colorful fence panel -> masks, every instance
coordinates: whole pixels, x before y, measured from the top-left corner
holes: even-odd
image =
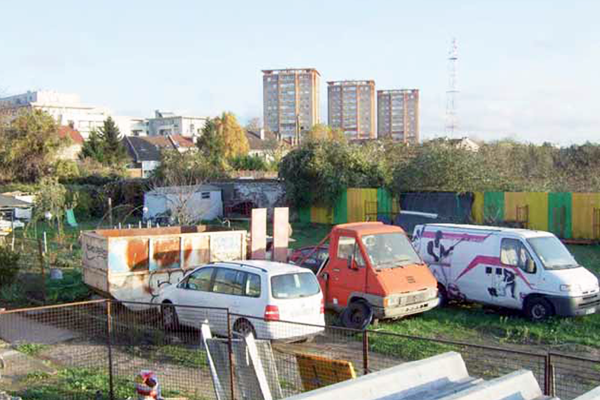
[[[483,211],[484,218],[483,222],[488,224],[503,220],[505,212],[505,203],[504,205],[505,197],[504,192],[485,192],[484,195],[484,213]]]
[[[560,237],[569,239],[572,238],[572,194],[567,192],[563,192],[559,193],[548,193],[548,218],[549,222],[548,230]]]
[[[595,215],[600,208],[600,193],[572,193],[572,230],[573,238],[578,239],[598,239],[599,237],[597,223]]]
[[[482,192],[475,192],[473,195],[473,201],[471,213],[471,217],[474,222],[478,224],[483,224],[484,220],[484,208],[485,194]]]
[[[347,189],[348,218],[348,222],[359,222],[367,220],[366,202],[377,203],[377,189]]]

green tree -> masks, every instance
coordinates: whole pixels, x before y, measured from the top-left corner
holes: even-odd
[[[36,194],[34,211],[32,221],[33,224],[39,220],[45,219],[49,216],[51,221],[56,221],[58,229],[58,236],[62,238],[63,226],[62,220],[63,221],[65,210],[67,206],[67,192],[66,187],[59,183],[57,178],[53,177],[42,178],[40,182],[40,188]]]
[[[213,118],[208,120],[202,130],[201,136],[197,141],[197,146],[203,156],[213,165],[224,167],[225,163],[225,142],[223,136],[218,134],[217,125],[217,118]]]
[[[104,165],[117,166],[121,166],[125,164],[130,160],[126,149],[120,136],[120,131],[114,120],[109,116],[104,122],[102,127],[99,128],[97,132],[93,131],[90,135],[89,139],[83,145],[81,155],[82,159],[88,157],[100,162]]]
[[[330,126],[323,124],[316,124],[311,127],[311,129],[305,132],[304,137],[305,140],[324,140],[345,141],[345,136],[342,130],[338,128],[333,128],[333,130]]]
[[[0,180],[7,181],[35,182],[54,173],[54,167],[59,151],[67,145],[68,140],[59,138],[58,127],[52,117],[46,113],[38,110],[34,110],[22,114],[7,124],[0,125]]]

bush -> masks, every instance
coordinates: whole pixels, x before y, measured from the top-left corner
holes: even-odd
[[[19,268],[18,263],[20,258],[19,254],[11,250],[6,246],[0,246],[0,287],[10,285],[14,282],[17,276]]]

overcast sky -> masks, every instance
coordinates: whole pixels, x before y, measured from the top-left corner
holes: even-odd
[[[85,104],[107,106],[119,115],[150,116],[155,108],[213,116],[225,110],[234,111],[242,121],[262,114],[262,69],[294,67],[315,67],[322,75],[321,96],[322,122],[326,122],[326,80],[374,79],[377,89],[417,88],[421,91],[421,132],[424,139],[443,134],[447,84],[447,55],[452,36],[457,38],[459,46],[458,78],[459,88],[458,114],[461,133],[483,139],[510,137],[524,141],[566,144],[598,141],[600,129],[600,1],[566,0],[443,0],[379,1],[375,0],[219,1],[112,1],[0,1],[0,88],[6,95],[40,89],[79,94]]]

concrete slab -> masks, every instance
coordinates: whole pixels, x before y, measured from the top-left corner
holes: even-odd
[[[575,400],[600,400],[600,387],[598,387],[594,389],[581,396],[576,398]]]
[[[71,331],[55,327],[51,325],[38,322],[33,319],[22,316],[16,313],[0,314],[0,338],[5,341],[13,345],[18,344],[54,344],[64,342],[79,337],[79,334]]]
[[[390,399],[429,399],[426,393],[435,393],[439,390],[448,390],[453,385],[469,385],[469,376],[464,362],[459,354],[455,352],[449,352],[423,360],[407,363],[394,367],[363,376],[357,379],[343,382],[299,395],[290,397],[289,400],[312,400],[336,398],[341,399]]]

